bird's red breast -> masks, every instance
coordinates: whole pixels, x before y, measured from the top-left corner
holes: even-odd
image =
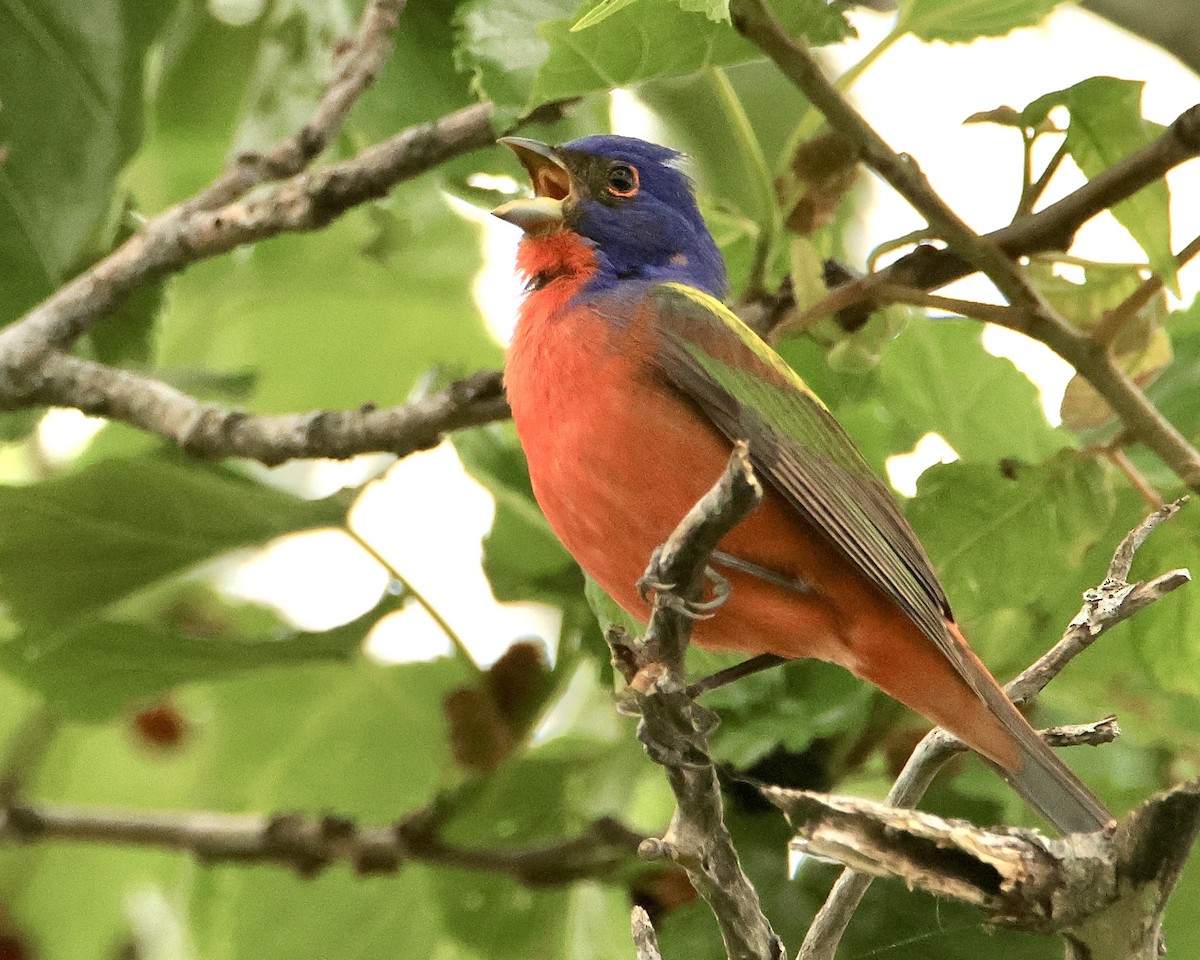
[[[521,244],[518,263],[526,277],[540,278],[524,299],[506,367],[507,390],[538,502],[555,532],[588,573],[630,615],[645,623],[650,611],[635,586],[651,554],[719,476],[730,454],[730,444],[686,399],[666,383],[652,360],[658,332],[654,318],[634,286],[593,296],[580,296],[594,270],[595,256],[587,243],[570,232],[528,236]],[[724,551],[810,585],[804,594],[737,572],[728,572],[733,594],[716,618],[696,623],[694,641],[709,648],[823,659],[845,667],[953,731],[1004,767],[1017,763],[1012,739],[944,656],[905,615],[770,488],[761,507],[720,544]]]

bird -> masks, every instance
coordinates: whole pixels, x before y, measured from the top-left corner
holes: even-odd
[[[595,133],[556,147],[517,136],[498,140],[515,153],[532,181],[533,196],[508,201],[491,212],[523,230],[515,261],[525,285],[503,373],[515,428],[526,456],[534,495],[551,528],[587,574],[626,612],[644,624],[651,612],[637,585],[649,558],[721,473],[734,447],[742,441],[765,492],[761,505],[720,542],[713,563],[731,591],[717,614],[696,622],[692,640],[705,649],[825,660],[848,670],[954,734],[992,765],[1033,808],[1063,833],[1096,831],[1113,824],[1112,815],[1040,738],[966,642],[932,564],[893,497],[822,402],[793,369],[724,304],[728,275],[720,252],[701,215],[680,151],[632,137]]]

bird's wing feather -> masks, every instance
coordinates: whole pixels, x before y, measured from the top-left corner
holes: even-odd
[[[651,314],[656,325],[657,360],[664,375],[731,440],[747,439],[754,469],[898,607],[949,661],[1016,741],[1022,758],[1013,769],[1000,768],[1016,789],[1063,831],[1099,829],[1112,822],[1111,815],[1032,730],[958,634],[944,592],[921,545],[888,492],[835,419],[795,372],[727,308],[705,293],[680,284],[664,284],[651,291]]]
[[[696,403],[717,428],[731,440],[747,439],[754,468],[768,482],[959,666],[961,658],[943,623],[951,617],[949,604],[928,557],[890,495],[839,424],[796,373],[725,306],[705,293],[680,284],[663,284],[651,293],[658,330],[658,363],[674,386]],[[965,676],[972,671],[963,663],[959,669]]]

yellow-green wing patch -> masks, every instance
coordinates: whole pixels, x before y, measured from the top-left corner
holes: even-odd
[[[932,641],[949,653],[943,620],[950,616],[949,603],[921,545],[887,489],[873,473],[845,431],[813,393],[770,347],[724,306],[706,294],[678,284],[666,284],[655,290],[659,364],[670,381],[696,404],[730,440],[747,439],[756,471],[910,617]]]

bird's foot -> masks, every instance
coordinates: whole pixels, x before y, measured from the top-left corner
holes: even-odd
[[[678,595],[679,584],[665,582],[659,575],[660,563],[660,551],[656,550],[652,556],[649,565],[637,584],[638,593],[644,601],[650,602],[652,593],[654,600],[669,608],[674,609],[693,620],[710,620],[729,599],[733,588],[727,579],[711,567],[705,567],[705,577],[712,590],[712,596],[707,600],[688,600]]]
[[[652,601],[651,594],[665,594],[677,589],[677,585],[665,582],[661,577],[662,555],[662,546],[656,548],[651,555],[648,565],[636,585],[640,598],[648,604]]]

